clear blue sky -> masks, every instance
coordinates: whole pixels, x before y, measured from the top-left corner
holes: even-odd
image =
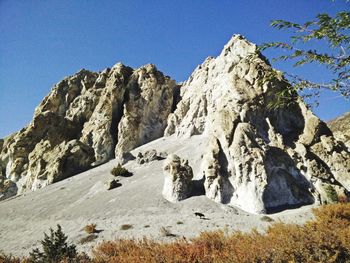
[[[226,0],[141,0],[137,1],[125,0],[106,1],[100,0],[50,0],[46,1],[26,0],[0,0],[0,138],[20,129],[30,122],[35,108],[50,90],[52,86],[66,76],[73,74],[82,68],[98,71],[111,66],[118,62],[134,67],[149,63],[157,64],[157,68],[178,81],[186,80],[195,67],[208,56],[216,56],[234,33],[245,35],[249,40],[258,44],[265,42],[285,39],[283,33],[268,27],[271,19],[282,19],[300,22],[314,18],[318,13],[325,12],[333,14],[341,10],[349,10],[350,5],[340,0],[333,2],[326,0],[246,0],[242,1]],[[350,109],[350,103],[341,98],[337,98],[337,94],[326,94],[321,97],[321,106],[314,111],[324,120],[329,120]],[[295,70],[314,80],[322,81],[330,76],[318,66]],[[274,65],[281,70],[291,70],[290,66],[279,63]]]

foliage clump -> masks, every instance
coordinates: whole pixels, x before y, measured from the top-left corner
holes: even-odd
[[[127,170],[127,169],[123,167],[119,164],[111,170],[111,174],[116,177],[119,176],[124,177],[128,177],[132,175],[132,173]]]
[[[125,224],[121,225],[120,229],[123,230],[128,230],[133,228],[134,227],[130,224]]]
[[[333,16],[329,14],[325,13],[318,14],[314,20],[301,23],[297,23],[284,20],[272,20],[271,26],[280,30],[291,30],[292,34],[289,41],[281,42],[273,42],[262,44],[259,48],[262,50],[273,48],[283,51],[283,54],[273,59],[275,61],[293,61],[294,67],[310,64],[323,66],[332,76],[331,80],[324,82],[316,82],[312,81],[306,77],[285,72],[283,74],[288,81],[286,86],[275,94],[276,98],[275,102],[270,103],[270,108],[278,108],[284,105],[291,98],[295,97],[297,91],[305,98],[314,99],[313,104],[318,105],[318,98],[321,90],[331,90],[339,93],[346,98],[350,98],[350,57],[349,53],[350,47],[350,36],[349,32],[350,26],[350,12],[342,11],[337,13]],[[269,79],[273,79],[278,75],[276,71],[271,71]],[[318,43],[317,49],[313,47]]]
[[[328,200],[332,203],[337,203],[339,201],[337,192],[336,191],[332,185],[328,185],[325,189]]]
[[[60,225],[57,225],[57,229],[55,232],[51,227],[49,236],[44,232],[44,238],[41,242],[42,246],[42,252],[37,248],[30,253],[29,262],[38,263],[45,263],[49,262],[52,263],[56,263],[60,262],[64,260],[67,262],[75,262],[72,260],[78,256],[76,250],[75,245],[68,245],[67,240],[68,237],[64,234]]]

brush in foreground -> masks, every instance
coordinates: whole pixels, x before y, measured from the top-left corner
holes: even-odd
[[[231,234],[225,234],[224,231],[204,232],[199,237],[188,240],[184,238],[171,242],[163,243],[148,239],[136,240],[121,239],[114,241],[105,241],[93,249],[91,259],[84,255],[78,255],[72,262],[117,263],[148,262],[218,262],[223,263],[240,262],[350,262],[350,203],[341,203],[322,206],[314,210],[315,220],[309,222],[302,226],[282,223],[272,223],[264,234],[254,230],[249,233],[236,232]],[[22,262],[20,259],[0,254],[0,262]]]

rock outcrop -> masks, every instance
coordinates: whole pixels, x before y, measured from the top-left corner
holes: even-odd
[[[166,125],[168,115],[173,109],[174,94],[176,94],[175,82],[157,70],[154,65],[147,65],[135,70],[117,63],[113,68],[98,73],[82,70],[58,83],[35,110],[33,121],[26,127],[17,133],[0,141],[0,195],[4,198],[26,190],[35,190],[51,183],[61,180],[99,164],[103,163],[115,157],[121,157],[137,146],[148,142],[162,136]]]
[[[332,131],[334,135],[338,140],[343,142],[348,148],[350,151],[350,112],[348,112],[335,119],[328,122],[327,124]]]
[[[289,85],[278,72],[274,71],[266,60],[258,51],[256,46],[237,34],[231,39],[217,58],[209,58],[197,68],[181,88],[181,99],[175,112],[170,114],[165,132],[166,136],[188,137],[201,134],[207,136],[208,142],[203,158],[201,173],[196,178],[204,177],[206,194],[209,198],[221,203],[236,205],[249,212],[260,213],[317,202],[330,202],[326,189],[330,187],[336,191],[338,195],[345,195],[350,188],[350,152],[335,140],[327,125],[321,121],[295,96],[294,103],[276,110],[270,110],[268,106],[275,99],[274,95]],[[271,78],[272,70],[275,76]]]
[[[157,160],[162,160],[166,158],[168,154],[163,152],[157,153],[157,151],[153,149],[154,150],[147,151],[143,153],[141,152],[138,153],[136,158],[136,162],[139,164],[144,164]]]
[[[205,193],[208,198],[220,203],[234,205],[252,213],[263,213],[306,204],[332,202],[335,195],[348,195],[350,188],[350,150],[341,142],[336,140],[328,126],[313,114],[295,93],[287,105],[273,110],[268,106],[274,102],[277,94],[289,85],[280,72],[274,70],[254,45],[237,34],[227,44],[217,58],[208,57],[202,65],[198,66],[188,80],[180,85],[158,71],[154,65],[147,65],[135,70],[120,64],[98,73],[82,70],[58,83],[36,109],[32,122],[20,131],[0,141],[0,200],[28,190],[34,190],[63,179],[115,158],[121,163],[131,159],[140,164],[163,159],[156,151],[141,153],[135,158],[129,151],[164,135],[177,137],[179,142],[183,139],[198,135],[208,145],[199,159],[198,151],[193,152],[198,155],[194,165],[195,175],[187,162],[170,153],[164,164],[165,181],[163,191],[164,197],[173,203],[190,197],[192,185],[204,182]],[[111,181],[106,188],[113,188],[117,183]]]
[[[180,157],[174,154],[170,154],[166,159],[164,165],[164,184],[162,193],[164,198],[171,202],[177,202],[185,199],[189,197],[191,193],[192,187],[192,181],[193,175],[192,168],[188,164],[188,160],[181,160]]]
[[[123,114],[118,126],[118,141],[115,152],[116,158],[123,158],[123,154],[128,152],[136,147],[163,136],[164,130],[167,124],[167,117],[171,112],[173,104],[173,98],[175,82],[170,80],[161,73],[155,69],[154,65],[149,65],[134,71],[128,82],[127,88],[128,92],[126,102],[124,103]]]

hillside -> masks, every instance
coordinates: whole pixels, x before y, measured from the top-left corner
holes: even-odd
[[[32,121],[18,132],[0,141],[0,225],[1,249],[18,254],[25,253],[34,247],[44,231],[59,223],[76,243],[85,235],[82,229],[89,223],[95,223],[100,231],[95,242],[79,245],[83,250],[102,239],[112,239],[116,236],[139,237],[146,236],[168,240],[158,234],[163,226],[178,236],[192,236],[202,231],[226,227],[231,230],[265,229],[268,223],[260,219],[265,214],[284,222],[303,223],[311,217],[310,207],[333,202],[348,197],[350,189],[350,153],[343,143],[337,140],[328,126],[309,110],[295,93],[289,104],[273,111],[267,105],[276,99],[276,94],[289,86],[279,72],[271,78],[269,73],[274,70],[255,45],[240,35],[234,35],[216,58],[209,57],[195,69],[187,81],[179,84],[150,64],[134,69],[119,63],[101,72],[82,70],[56,84],[36,109]],[[115,178],[109,172],[119,164],[132,172]],[[130,225],[128,230],[122,230],[125,224]]]

